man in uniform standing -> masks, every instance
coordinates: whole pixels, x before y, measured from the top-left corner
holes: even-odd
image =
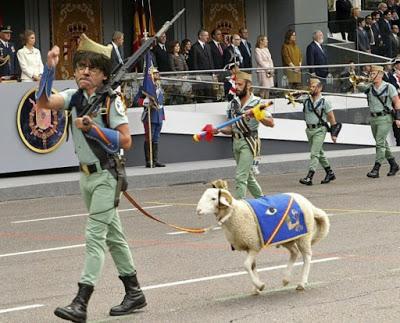
[[[124,105],[119,97],[112,94],[100,108],[99,113],[87,115],[83,112],[88,103],[96,99],[96,90],[102,87],[109,77],[111,72],[111,46],[104,46],[94,42],[82,34],[78,49],[73,61],[75,79],[80,89],[69,89],[57,94],[51,94],[52,83],[60,51],[56,45],[48,54],[47,63],[45,67],[36,97],[39,107],[49,109],[65,109],[71,112],[71,130],[77,156],[80,162],[81,175],[80,180],[80,187],[89,215],[87,219],[85,236],[86,242],[84,267],[78,284],[79,288],[77,295],[69,306],[57,308],[54,313],[58,317],[75,322],[86,322],[86,313],[87,305],[101,272],[104,262],[106,247],[109,249],[121,279],[124,285],[126,294],[121,304],[110,309],[110,315],[115,316],[128,314],[139,308],[146,306],[146,300],[137,280],[135,267],[129,246],[125,237],[117,210],[120,192],[127,188],[122,188],[121,161],[119,153],[120,148],[129,149],[132,142]],[[113,148],[111,152],[104,149],[103,143],[111,143]]]
[[[265,111],[264,117],[259,120],[255,118],[252,108],[261,103],[261,99],[252,93],[252,80],[250,74],[241,71],[236,74],[236,97],[229,103],[227,112],[229,119],[243,115],[241,119],[232,125],[222,129],[213,131],[216,133],[221,132],[228,135],[232,135],[233,141],[233,153],[237,165],[235,177],[235,198],[240,199],[245,199],[247,188],[255,199],[263,196],[262,190],[255,177],[252,171],[253,160],[260,150],[260,140],[258,136],[258,127],[260,122],[265,126],[270,127],[274,127],[274,122],[271,114]]]
[[[10,42],[12,30],[11,31],[11,26],[0,26],[0,82],[3,77],[8,78],[17,75],[17,63],[16,50],[14,44]]]
[[[331,168],[328,160],[325,155],[323,148],[323,144],[329,127],[327,123],[328,120],[333,130],[331,133],[332,141],[336,142],[337,135],[340,129],[336,127],[336,122],[331,103],[321,96],[322,84],[320,80],[313,77],[310,81],[310,94],[303,102],[304,107],[303,109],[307,128],[306,129],[306,133],[309,143],[311,154],[308,174],[305,178],[301,178],[299,182],[305,185],[312,185],[312,180],[319,163],[325,169],[326,175],[320,184],[325,184],[336,179],[335,175]]]
[[[374,178],[378,178],[381,165],[384,160],[387,159],[390,165],[390,169],[386,176],[393,176],[399,171],[399,167],[391,151],[386,139],[391,128],[392,128],[393,118],[398,128],[400,125],[400,100],[396,89],[393,85],[383,81],[384,70],[382,66],[372,66],[370,76],[372,83],[368,84],[359,83],[358,87],[360,91],[364,91],[367,95],[368,103],[370,110],[370,123],[373,136],[376,142],[376,154],[375,163],[371,171],[367,173],[367,177]]]

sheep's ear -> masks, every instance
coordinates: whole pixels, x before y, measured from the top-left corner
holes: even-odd
[[[221,188],[219,195],[219,205],[220,207],[224,207],[226,208],[231,206],[232,204],[233,198],[229,191],[222,189]]]

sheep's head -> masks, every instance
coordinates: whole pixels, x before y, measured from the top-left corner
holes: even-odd
[[[215,215],[219,221],[220,217],[226,215],[231,209],[233,198],[229,191],[225,190],[226,189],[208,188],[203,194],[198,203],[196,211],[197,215]]]

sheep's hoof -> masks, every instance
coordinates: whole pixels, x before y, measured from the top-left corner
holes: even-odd
[[[263,282],[258,288],[259,292],[260,291],[264,290],[265,286],[265,285]]]
[[[296,288],[297,291],[305,291],[305,286],[302,284],[298,284],[298,286]]]
[[[256,296],[260,295],[260,291],[261,292],[258,288],[255,288],[257,287],[253,288],[252,293],[252,295]]]
[[[283,279],[282,282],[283,286],[287,286],[288,285],[290,281],[287,279]]]

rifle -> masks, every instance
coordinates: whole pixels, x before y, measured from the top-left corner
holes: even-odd
[[[184,8],[175,15],[171,21],[166,21],[160,30],[153,36],[147,39],[136,52],[129,57],[124,64],[121,64],[115,68],[111,77],[106,84],[96,91],[96,97],[94,101],[86,106],[80,114],[79,116],[81,117],[85,115],[88,115],[96,111],[100,105],[102,103],[106,100],[107,96],[111,95],[116,88],[121,85],[122,78],[127,72],[144,54],[150,47],[154,41],[169,29],[174,23],[183,13],[185,10]]]

